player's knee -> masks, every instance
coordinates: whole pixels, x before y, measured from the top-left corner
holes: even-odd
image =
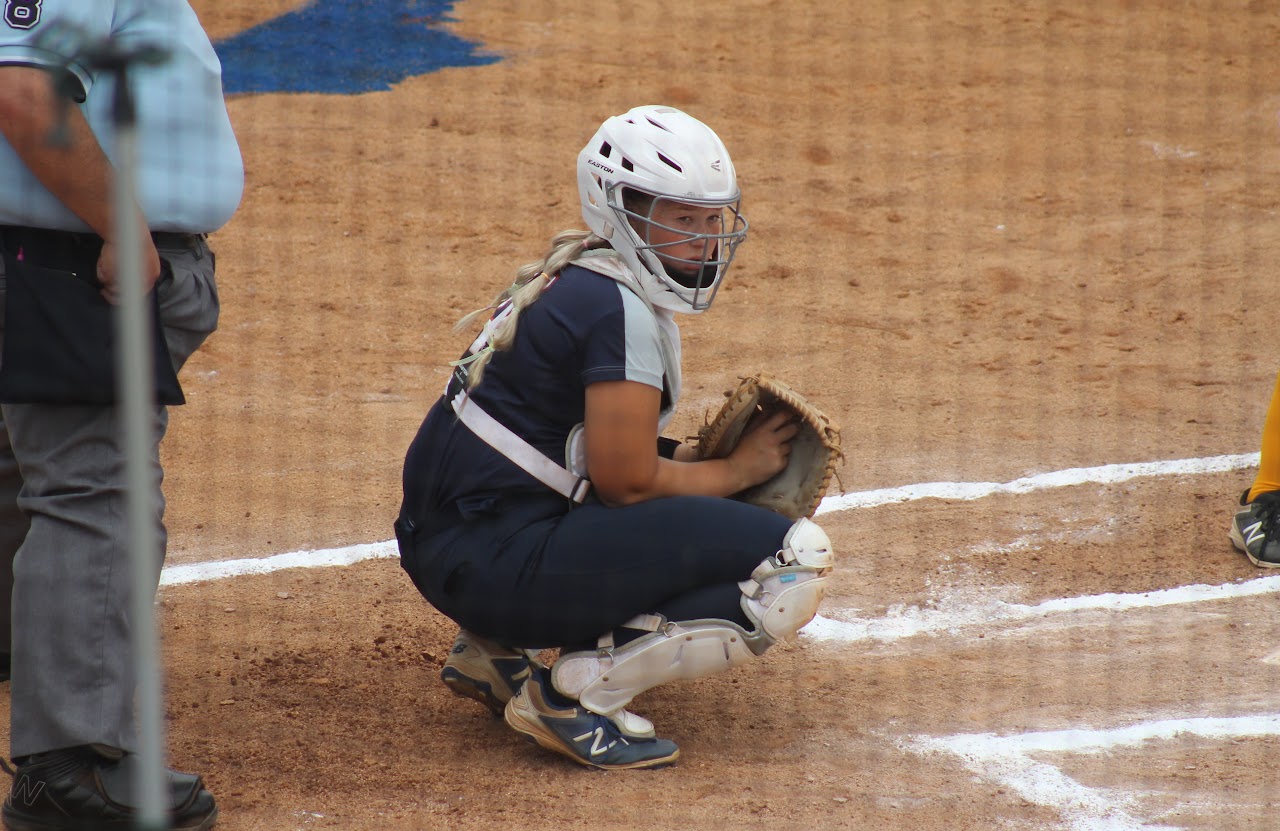
[[[795,522],[784,537],[783,546],[776,554],[764,560],[753,572],[751,578],[738,584],[743,592],[742,609],[755,627],[754,637],[750,642],[754,652],[762,652],[777,641],[790,639],[816,615],[825,590],[825,585],[834,564],[834,556],[829,538],[817,524],[803,517]]]

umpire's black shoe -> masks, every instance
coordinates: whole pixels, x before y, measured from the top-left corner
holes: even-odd
[[[10,653],[6,652],[0,652],[0,682],[8,681],[10,678]]]
[[[11,791],[2,808],[4,826],[11,831],[132,831],[137,823],[133,782],[139,774],[137,756],[125,755],[118,759],[105,758],[88,745],[25,757],[17,766]],[[200,776],[167,771],[169,827],[173,831],[206,831],[214,825],[218,813],[214,798],[204,787]]]

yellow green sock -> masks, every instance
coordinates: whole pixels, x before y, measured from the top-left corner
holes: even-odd
[[[1249,501],[1264,493],[1280,490],[1280,377],[1279,375],[1269,405],[1264,423],[1261,450],[1261,459],[1257,476],[1250,490]]]

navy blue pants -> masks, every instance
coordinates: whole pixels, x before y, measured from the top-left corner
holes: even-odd
[[[404,517],[396,524],[402,565],[426,599],[465,629],[513,647],[535,649],[587,645],[639,613],[659,613],[674,621],[710,618],[730,620],[751,629],[741,609],[738,582],[748,578],[758,564],[779,550],[792,521],[771,511],[727,499],[689,496],[659,499],[614,509],[592,501],[567,511],[563,498],[530,497],[508,501],[501,513],[443,527],[431,517],[417,519],[412,530]]]

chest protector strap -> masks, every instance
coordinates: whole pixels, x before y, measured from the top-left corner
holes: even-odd
[[[543,484],[577,504],[581,504],[590,492],[590,482],[553,461],[493,417],[467,394],[468,358],[477,354],[487,345],[496,326],[510,316],[513,307],[509,304],[491,319],[467,351],[467,356],[457,364],[444,393],[458,419],[489,446]],[[450,395],[455,386],[458,391]]]
[[[585,454],[582,446],[580,425],[572,431],[566,444],[566,462],[563,466],[553,461],[485,411],[467,393],[468,364],[473,357],[488,346],[495,328],[514,312],[509,300],[485,325],[462,359],[457,364],[444,393],[458,419],[489,446],[543,484],[577,504],[581,504],[590,493],[591,484],[586,475]],[[612,279],[629,289],[654,310],[638,282],[615,256],[583,256],[576,264]],[[679,391],[680,371],[678,355],[668,333],[660,327],[666,383],[673,387],[670,406],[672,410]],[[662,415],[669,420],[670,412]]]

